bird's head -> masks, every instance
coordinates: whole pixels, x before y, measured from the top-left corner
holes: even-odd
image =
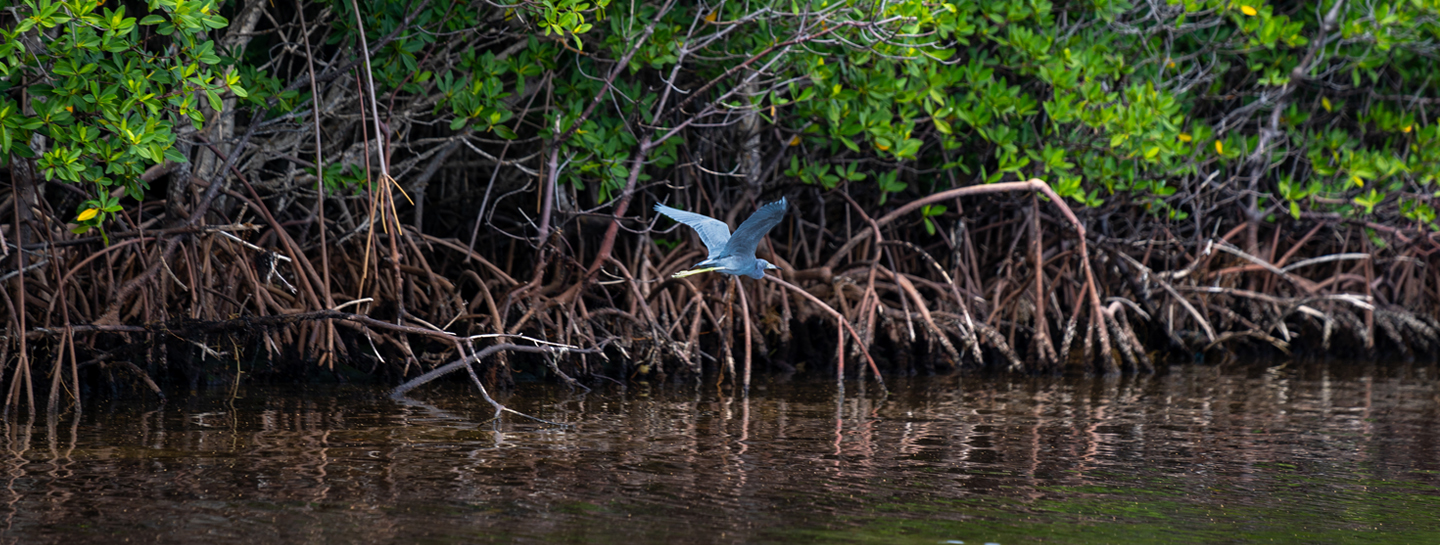
[[[764,270],[779,269],[779,267],[763,259],[758,259],[757,257],[754,270],[749,274],[752,278],[761,279],[765,276]]]

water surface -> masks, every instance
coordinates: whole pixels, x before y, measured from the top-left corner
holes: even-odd
[[[467,543],[1051,543],[1440,542],[1440,386],[1434,366],[1338,364],[1316,366],[1180,367],[1153,377],[1101,378],[929,377],[891,380],[889,397],[850,381],[842,394],[833,383],[768,378],[746,400],[721,393],[714,385],[633,385],[581,394],[556,385],[527,385],[500,398],[515,409],[570,426],[550,426],[511,416],[491,421],[492,409],[461,384],[422,388],[398,403],[378,387],[250,387],[165,402],[109,401],[49,421],[5,423],[0,448],[0,543],[236,542]]]

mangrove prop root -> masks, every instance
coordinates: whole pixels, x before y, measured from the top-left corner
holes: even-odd
[[[818,307],[826,311],[839,323],[839,327],[843,329],[841,336],[843,340],[843,333],[848,332],[857,343],[863,343],[859,334],[855,331],[846,318],[834,309],[810,293],[794,285],[779,278],[767,275],[765,279],[782,286],[800,295],[810,301]],[[866,348],[861,344],[860,349],[864,355],[881,388],[885,388],[884,381],[877,365]]]

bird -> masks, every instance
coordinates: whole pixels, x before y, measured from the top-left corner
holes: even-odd
[[[708,250],[708,257],[688,270],[677,272],[671,277],[681,278],[706,272],[718,272],[738,276],[749,276],[755,279],[764,279],[765,270],[779,268],[763,259],[756,258],[755,253],[760,239],[781,221],[787,209],[787,202],[784,197],[777,201],[762,206],[740,225],[732,235],[727,224],[722,221],[700,214],[681,210],[658,203],[653,208],[658,212],[694,229]]]

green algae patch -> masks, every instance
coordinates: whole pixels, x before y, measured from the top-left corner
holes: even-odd
[[[1253,497],[1241,501],[1222,490],[1187,496],[1172,490],[1151,491],[1108,487],[1055,487],[1048,494],[1067,493],[1074,496],[1033,500],[949,501],[881,504],[872,517],[843,517],[826,526],[778,531],[767,536],[771,542],[888,543],[940,544],[1029,543],[1124,543],[1132,545],[1167,543],[1313,542],[1369,544],[1440,543],[1440,522],[1433,516],[1440,504],[1440,494],[1431,486],[1414,483],[1372,482],[1360,487],[1307,494],[1303,499],[1280,495]]]

